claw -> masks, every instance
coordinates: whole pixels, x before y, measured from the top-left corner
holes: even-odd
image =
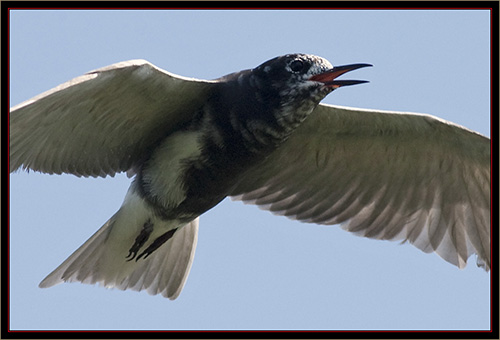
[[[141,254],[137,256],[136,261],[137,261],[144,256],[144,260],[145,259],[158,248],[172,237],[177,229],[172,229],[155,239]]]
[[[136,256],[141,247],[145,244],[151,234],[153,230],[153,226],[154,226],[150,219],[144,223],[142,230],[136,238],[134,243],[130,249],[129,248],[129,253],[126,257],[127,261],[129,261],[133,260]]]

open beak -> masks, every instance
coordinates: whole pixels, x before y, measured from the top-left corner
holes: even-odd
[[[369,81],[359,80],[334,80],[343,74],[360,68],[373,66],[369,64],[350,64],[352,65],[337,66],[327,71],[320,74],[315,75],[309,78],[309,80],[320,82],[324,84],[324,86],[334,89],[344,86],[354,85],[359,84],[366,83]]]

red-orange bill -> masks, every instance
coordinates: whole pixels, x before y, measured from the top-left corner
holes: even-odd
[[[321,82],[326,86],[334,88],[337,88],[342,86],[346,86],[360,84],[368,82],[363,80],[334,80],[343,74],[360,68],[373,66],[369,64],[352,64],[350,65],[336,66],[329,70],[320,74],[312,76],[309,80]]]

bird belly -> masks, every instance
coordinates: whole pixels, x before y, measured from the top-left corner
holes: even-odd
[[[178,207],[186,198],[186,191],[184,179],[184,175],[187,168],[191,162],[199,158],[201,153],[201,147],[200,132],[196,131],[179,131],[166,138],[159,147],[155,150],[138,177],[139,184],[143,193],[150,202],[159,207],[166,213]]]
[[[175,219],[187,223],[191,221],[216,205],[226,197],[241,175],[250,167],[256,165],[278,146],[276,142],[254,140],[253,149],[245,143],[245,139],[240,130],[232,130],[226,122],[222,123],[214,120],[217,110],[211,110],[210,106],[206,106],[199,119],[193,122],[188,128],[169,135],[154,151],[137,176],[138,187],[147,201],[157,208],[158,215],[170,220]]]

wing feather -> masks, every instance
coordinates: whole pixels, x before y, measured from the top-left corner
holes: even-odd
[[[478,262],[488,270],[490,266],[490,142],[488,138],[459,126],[428,115],[355,109],[323,105],[319,105],[311,115],[284,144],[262,163],[247,171],[231,193],[234,198],[258,205],[275,213],[306,222],[325,224],[342,224],[343,228],[362,236],[379,239],[408,241],[425,252],[435,251],[446,260],[460,267],[464,266],[469,256],[474,253],[478,255]]]
[[[189,121],[207,98],[215,82],[198,80],[177,76],[162,70],[143,60],[133,60],[116,64],[93,71],[78,77],[12,108],[10,114],[10,172],[21,168],[50,173],[68,173],[80,176],[112,176],[117,172],[129,170],[148,153],[151,147],[182,124]]]

